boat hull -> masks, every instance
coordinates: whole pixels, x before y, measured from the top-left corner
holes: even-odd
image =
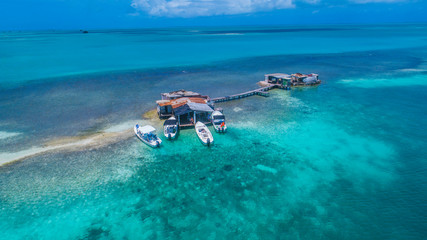
[[[170,117],[169,119],[165,121],[163,128],[164,128],[163,131],[164,135],[168,140],[172,140],[176,138],[179,129],[178,124],[178,122],[177,122],[175,117]],[[173,132],[169,131],[169,128],[173,128],[174,130]]]
[[[217,133],[223,133],[227,132],[227,128],[226,126],[222,127],[219,125],[217,125],[213,124],[214,128]]]
[[[214,127],[215,131],[219,133],[224,133],[227,131],[227,127],[225,123],[225,118],[222,112],[218,111],[214,111],[211,116],[211,122]],[[222,126],[221,128],[221,124],[224,124],[223,128]]]
[[[177,133],[167,133],[169,134],[165,133],[164,132],[164,136],[169,140],[172,140],[176,138]]]
[[[196,133],[200,141],[203,145],[209,146],[213,144],[214,142],[213,136],[209,130],[206,125],[200,122],[197,122],[195,126]]]
[[[139,141],[140,140],[147,145],[153,148],[155,148],[160,147],[161,143],[161,140],[159,139],[156,141],[152,141],[150,142],[146,140],[138,134],[138,131],[135,125],[134,130],[135,135],[138,137]]]

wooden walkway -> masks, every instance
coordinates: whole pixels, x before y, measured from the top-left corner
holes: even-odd
[[[211,101],[215,102],[213,103],[223,102],[245,98],[251,96],[257,95],[261,96],[268,97],[269,95],[268,91],[274,88],[281,88],[289,90],[288,89],[286,86],[285,88],[278,84],[268,84],[270,85],[264,87],[249,91],[233,95],[215,98],[212,98]]]

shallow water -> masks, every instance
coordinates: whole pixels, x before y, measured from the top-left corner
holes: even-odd
[[[270,52],[263,50],[253,56],[183,67],[144,69],[128,72],[110,72],[49,79],[1,90],[0,109],[1,153],[24,151],[62,137],[109,133],[126,130],[134,121],[147,122],[141,119],[143,113],[153,108],[160,92],[184,88],[216,97],[253,89],[266,72],[318,72],[324,82],[318,87],[296,88],[291,91],[273,90],[268,98],[258,96],[215,105],[224,109],[228,126],[227,134],[213,133],[216,143],[210,148],[202,146],[192,129],[182,131],[175,142],[164,140],[161,149],[151,149],[133,137],[98,148],[82,147],[82,151],[51,152],[22,160],[0,168],[0,239],[184,239],[402,239],[423,239],[427,234],[427,207],[425,203],[427,188],[425,159],[427,132],[426,85],[427,77],[425,70],[426,48],[405,42],[395,46],[394,37],[389,35],[390,40],[383,39],[391,49],[384,51],[375,46],[367,52],[354,47],[345,52],[333,51],[311,55],[296,51],[289,55],[267,56]],[[283,36],[272,31],[247,38],[252,39],[269,37],[280,43]],[[309,33],[321,38],[323,34],[344,36],[342,31]],[[367,32],[359,31],[354,37],[370,39]],[[161,121],[151,121],[157,129],[161,129]],[[385,27],[383,35],[392,34],[390,27]],[[301,32],[285,32],[299,38]]]

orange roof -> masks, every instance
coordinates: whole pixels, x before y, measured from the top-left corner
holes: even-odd
[[[207,103],[206,99],[197,97],[182,97],[184,98],[180,98],[172,100],[171,101],[172,108],[177,108],[186,104],[189,102],[205,104]]]
[[[169,100],[160,100],[156,101],[157,104],[162,107],[164,106],[171,105],[171,101]]]

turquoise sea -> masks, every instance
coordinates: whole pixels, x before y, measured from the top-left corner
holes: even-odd
[[[93,30],[84,35],[78,31],[0,32],[0,165],[0,239],[341,239],[427,239],[427,25],[340,25],[336,26],[305,26],[188,28],[121,30]],[[148,116],[161,92],[185,89],[215,97],[233,94],[256,88],[256,83],[272,72],[296,73],[318,73],[323,83],[317,87],[295,88],[290,91],[272,90],[269,97],[257,96],[215,105],[224,109],[229,130],[226,134],[213,133],[216,143],[210,148],[201,145],[192,129],[183,130],[175,142],[164,140],[161,149],[150,149],[131,134],[134,123],[151,124],[161,130],[162,122]]]

